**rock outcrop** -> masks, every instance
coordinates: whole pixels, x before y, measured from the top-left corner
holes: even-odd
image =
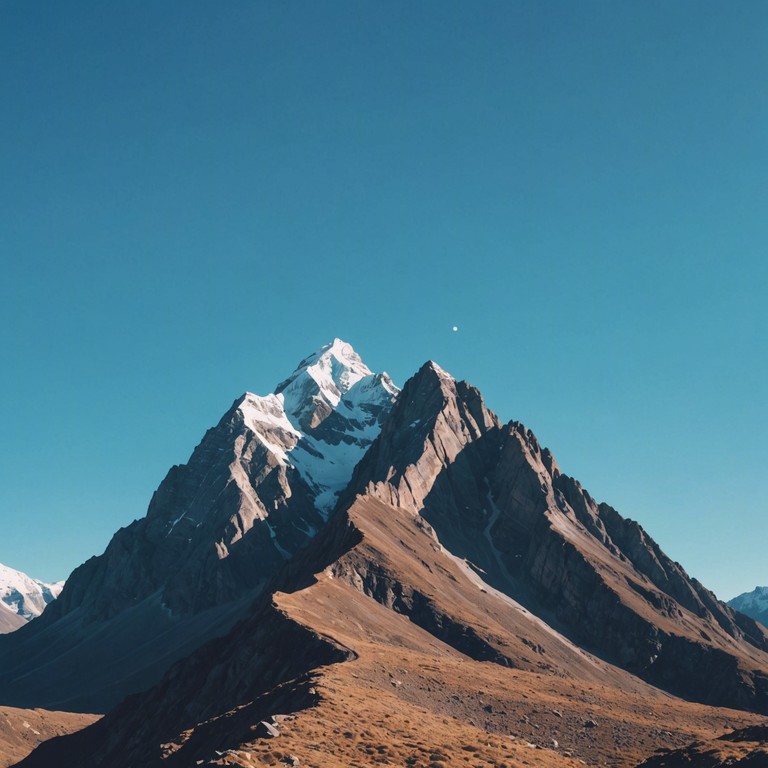
[[[754,725],[725,734],[716,739],[700,740],[680,749],[664,750],[643,762],[639,768],[763,768],[768,765],[768,725]]]

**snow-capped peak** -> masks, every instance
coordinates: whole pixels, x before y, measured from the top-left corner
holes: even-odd
[[[283,394],[286,412],[294,416],[301,421],[308,411],[318,405],[317,400],[323,401],[333,409],[338,405],[343,395],[347,392],[359,381],[372,373],[351,345],[337,338],[302,361],[290,377],[276,387],[276,394]]]
[[[744,593],[729,601],[729,605],[753,617],[768,612],[768,586],[759,586],[750,592]]]
[[[30,620],[40,615],[48,604],[58,597],[64,585],[64,581],[50,584],[32,578],[21,572],[4,565],[0,564],[0,609],[6,609],[20,616],[26,620]]]
[[[380,431],[381,422],[400,390],[386,373],[376,374],[368,368],[350,344],[337,338],[302,361],[288,379],[278,385],[274,394],[263,396],[246,393],[239,402],[238,407],[245,425],[282,465],[295,467],[314,493],[316,509],[326,515],[333,506],[339,493],[350,479],[354,467]]]

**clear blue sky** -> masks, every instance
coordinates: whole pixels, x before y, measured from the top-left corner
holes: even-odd
[[[351,342],[373,369],[387,369],[400,384],[428,357],[478,386],[501,417],[522,419],[592,493],[643,524],[670,554],[724,599],[768,581],[766,475],[768,91],[765,86],[768,7],[764,2],[447,2],[136,1],[123,3],[0,1],[0,353],[0,561],[46,579],[58,579],[105,546],[115,529],[144,514],[152,493],[171,464],[184,462],[201,437],[243,390],[268,393],[304,355],[337,335]]]

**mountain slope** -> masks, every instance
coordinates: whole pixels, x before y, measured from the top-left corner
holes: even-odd
[[[63,587],[64,582],[49,584],[32,578],[21,572],[0,564],[0,633],[13,631],[28,621],[41,615],[48,605],[58,597]]]
[[[26,623],[25,619],[17,614],[7,610],[0,609],[0,635],[14,632]]]
[[[768,587],[761,587],[757,586],[753,591],[741,594],[728,602],[730,607],[754,619],[763,625],[768,627]]]
[[[323,525],[339,491],[347,484],[353,467],[376,436],[398,390],[386,374],[373,374],[349,345],[337,339],[304,360],[271,396],[244,394],[206,434],[186,465],[173,467],[154,494],[145,517],[118,531],[103,554],[75,569],[59,599],[40,620],[0,642],[0,702],[17,706],[45,706],[80,711],[105,711],[129,693],[154,683],[168,666],[211,637],[227,631],[282,564],[307,543]]]
[[[750,714],[720,711],[676,700],[581,650],[485,582],[442,547],[424,520],[370,497],[359,497],[337,514],[302,554],[284,568],[241,626],[175,665],[153,690],[128,699],[97,724],[75,736],[45,744],[21,766],[103,767],[276,764],[293,756],[304,766],[365,766],[380,762],[397,765],[464,765],[468,755],[477,766],[522,764],[571,767],[579,764],[568,755],[596,764],[631,766],[662,743],[673,747],[722,728],[726,721],[750,725],[758,720]],[[280,735],[275,739],[261,721],[274,722]],[[600,728],[584,727],[586,720],[596,718]]]
[[[27,710],[4,707],[0,707],[0,768],[7,768],[25,757],[41,743],[53,738],[73,733],[90,725],[99,718],[92,715],[61,712],[52,712],[41,710]]]

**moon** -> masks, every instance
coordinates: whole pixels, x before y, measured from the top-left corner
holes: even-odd
[[[452,328],[453,332],[457,332],[458,330],[458,326],[454,325]]]

